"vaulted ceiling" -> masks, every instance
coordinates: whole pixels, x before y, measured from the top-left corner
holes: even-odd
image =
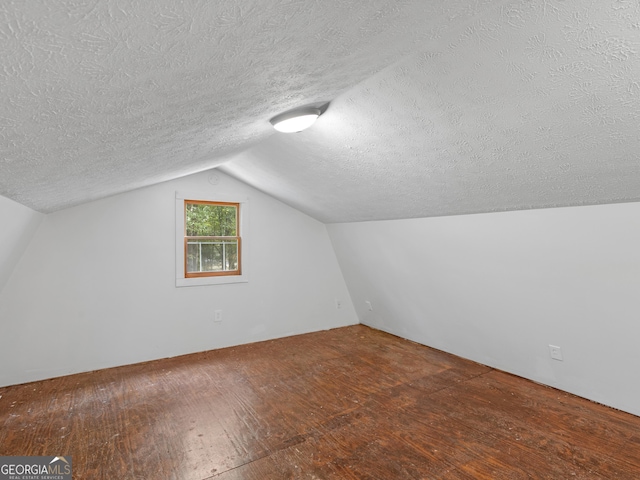
[[[40,1],[0,3],[0,194],[44,213],[215,167],[323,221],[333,222],[415,217],[640,200],[640,6],[636,0],[422,0],[350,2],[327,0],[320,2],[285,0],[199,1],[67,0],[59,2]],[[294,106],[331,100],[329,108],[311,129],[297,134],[276,134],[267,120]]]

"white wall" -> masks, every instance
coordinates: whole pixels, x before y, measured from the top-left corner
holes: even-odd
[[[428,345],[636,414],[640,414],[640,384],[637,380],[640,359],[640,204],[634,203],[419,219],[329,225],[328,229],[361,322]],[[549,358],[548,344],[560,345],[564,358],[563,363]],[[367,310],[366,301],[372,302],[373,310]]]
[[[32,237],[40,223],[44,215],[0,195],[0,292],[1,292],[12,273],[15,267],[23,253],[27,248]]]
[[[221,173],[219,185],[210,185],[207,172],[47,215],[0,296],[0,321],[3,343],[0,353],[0,386],[102,368],[353,324],[358,322],[328,236],[325,225]],[[250,282],[237,284],[175,288],[175,192],[192,190],[250,197]],[[223,323],[213,323],[215,309],[223,310]],[[335,298],[342,299],[343,307],[336,310]]]

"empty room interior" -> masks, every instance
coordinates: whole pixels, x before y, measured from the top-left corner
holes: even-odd
[[[416,0],[366,2],[266,0],[200,1],[64,0],[0,3],[0,456],[63,456],[71,461],[75,479],[414,479],[640,478],[640,2],[628,0]]]

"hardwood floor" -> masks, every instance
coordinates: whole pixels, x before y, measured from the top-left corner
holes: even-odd
[[[0,455],[73,455],[74,479],[215,479],[219,480],[274,479],[521,479],[640,478],[640,418],[359,325],[351,327],[60,378],[0,389]]]

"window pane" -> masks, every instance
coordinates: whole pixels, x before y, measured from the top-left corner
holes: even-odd
[[[238,270],[238,243],[237,239],[196,239],[187,241],[187,273],[208,272],[216,272],[233,271]]]
[[[187,202],[185,211],[186,217],[186,236],[237,236],[237,207],[233,205],[218,205],[191,203]]]

